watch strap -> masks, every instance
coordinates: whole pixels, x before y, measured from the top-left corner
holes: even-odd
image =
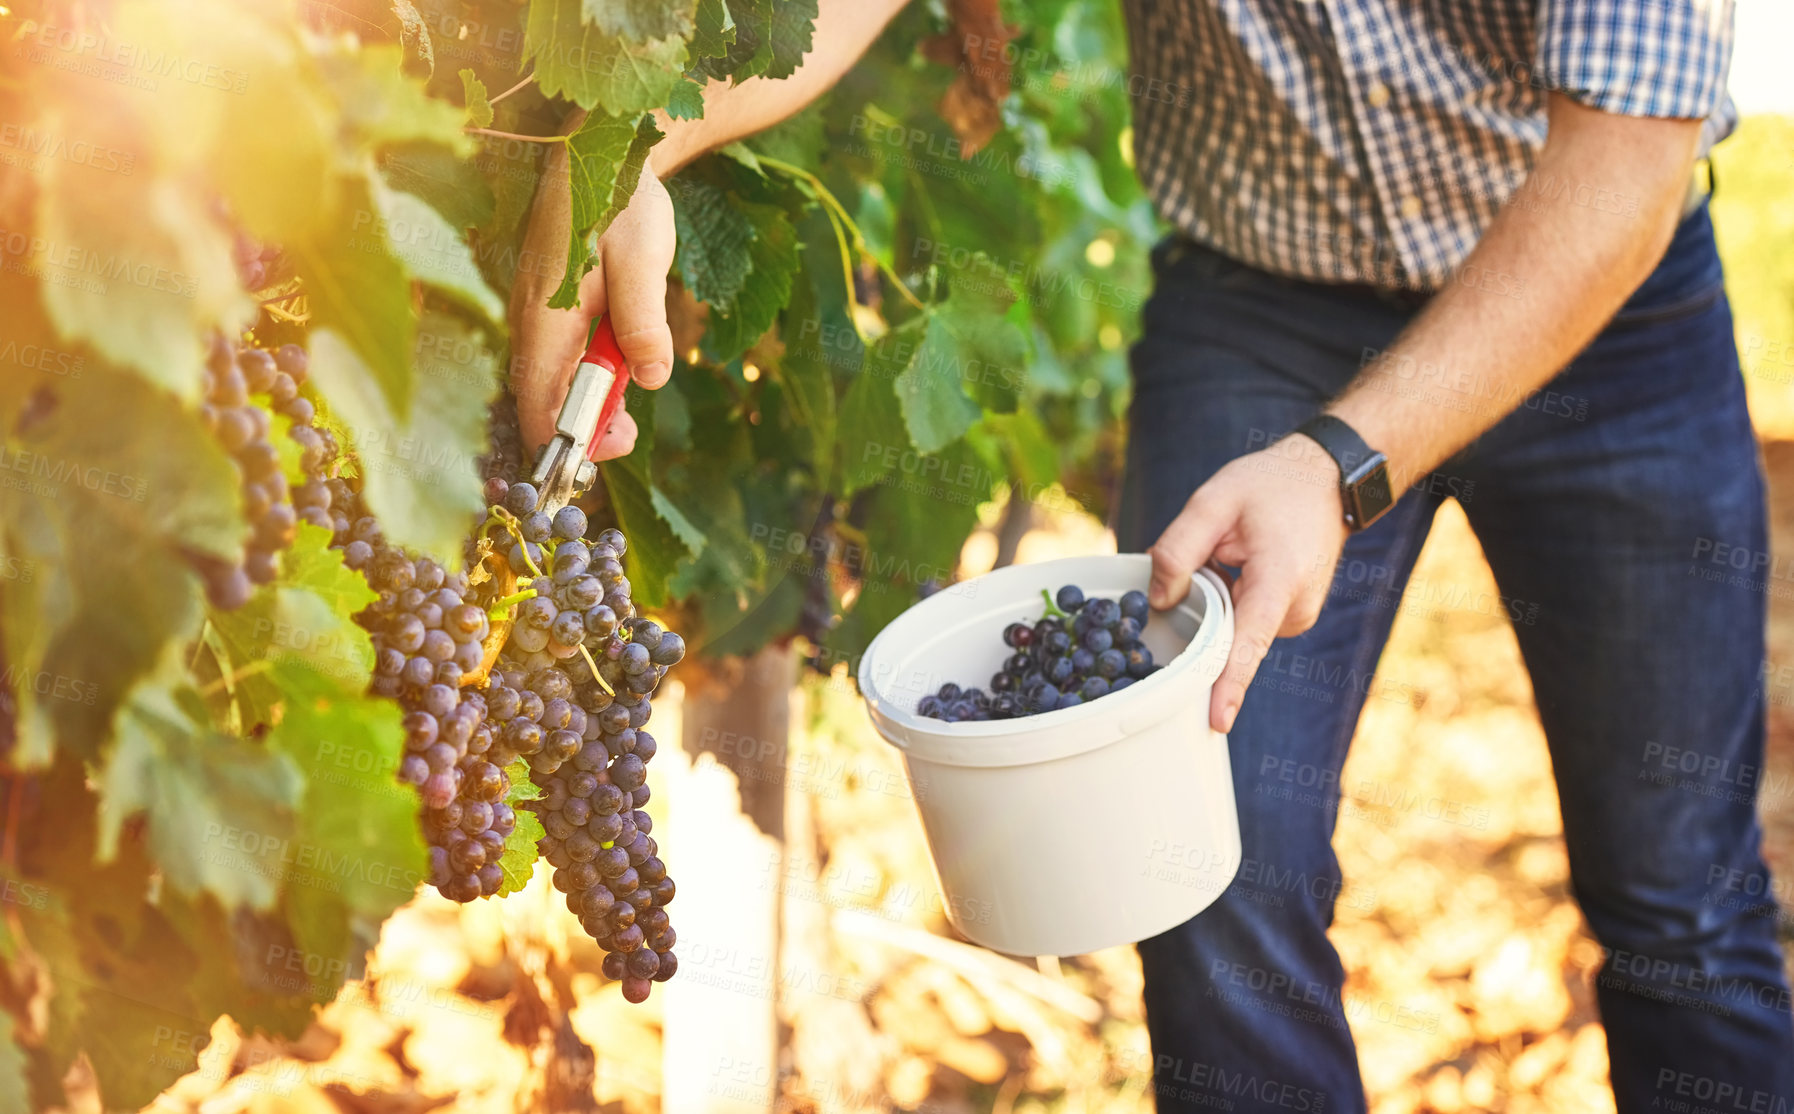
[[[1340,471],[1340,489],[1347,525],[1354,530],[1363,529],[1387,511],[1394,501],[1384,455],[1370,447],[1350,425],[1332,414],[1320,413],[1305,421],[1296,431],[1319,444],[1334,460]]]
[[[1321,445],[1339,466],[1342,478],[1348,476],[1377,454],[1348,423],[1331,414],[1321,413],[1309,419],[1295,430]]]

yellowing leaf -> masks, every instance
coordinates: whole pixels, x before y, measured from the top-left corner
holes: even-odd
[[[28,238],[24,256],[6,261],[36,275],[48,316],[62,336],[83,342],[119,366],[129,368],[184,400],[197,400],[205,334],[213,325],[243,326],[253,309],[240,287],[232,255],[232,238],[189,184],[174,180],[116,173],[57,159],[46,161],[37,198],[37,236]],[[51,114],[41,125],[52,134],[61,134],[67,118]]]
[[[217,0],[182,0],[180,18],[173,18],[164,0],[122,0],[112,50],[146,81],[114,81],[110,94],[152,138],[145,165],[134,176],[153,174],[176,181],[192,193],[195,179],[213,183],[229,205],[229,215],[260,239],[285,240],[305,235],[328,206],[341,141],[331,89],[321,84],[290,22],[272,9]],[[83,120],[112,118],[115,111],[101,108],[83,115]]]
[[[501,327],[505,319],[504,304],[486,283],[464,238],[436,210],[416,195],[386,187],[379,178],[370,180],[371,192],[381,214],[379,230],[413,279],[424,282],[483,315],[487,322]]]
[[[410,287],[405,268],[391,249],[368,183],[356,183],[314,237],[289,244],[287,249],[304,281],[315,326],[333,331],[351,343],[365,367],[366,383],[353,385],[353,391],[370,384],[381,393],[386,413],[403,420],[409,415],[413,397],[411,358],[415,336]]]
[[[494,117],[494,110],[488,98],[487,88],[471,68],[462,68],[459,73],[463,86],[465,103],[469,122],[476,127],[490,127]]]
[[[416,358],[417,397],[409,416],[397,418],[352,345],[331,329],[312,333],[312,378],[331,401],[333,414],[346,429],[363,478],[363,497],[391,540],[454,565],[462,559],[462,543],[485,505],[476,459],[485,451],[487,405],[497,387],[496,361],[472,330],[444,313],[427,314],[418,331]]]
[[[327,55],[318,60],[319,69],[335,96],[340,121],[366,149],[376,149],[390,144],[421,141],[440,143],[464,155],[471,153],[476,144],[463,130],[465,111],[449,102],[429,96],[422,83],[403,74],[403,57],[400,47],[386,43]],[[365,152],[352,150],[350,157]]]

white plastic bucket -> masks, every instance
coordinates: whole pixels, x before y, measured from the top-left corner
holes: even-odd
[[[1070,558],[1002,569],[943,590],[906,611],[877,635],[861,660],[858,683],[875,727],[902,754],[951,923],[969,939],[1001,952],[1019,955],[1075,955],[1146,939],[1190,919],[1216,899],[1238,870],[1241,848],[1226,737],[1208,726],[1210,691],[1230,652],[1234,618],[1226,585],[1207,568],[1192,577],[1191,593],[1177,608],[1153,614],[1142,637],[1164,668],[1122,691],[1073,708],[1018,719],[951,723],[916,715],[917,701],[947,681],[984,688],[1009,653],[999,634],[1010,621],[1036,621],[1044,611],[1040,591],[1075,583],[1089,596],[1117,597],[1150,582],[1150,559],[1141,553]]]

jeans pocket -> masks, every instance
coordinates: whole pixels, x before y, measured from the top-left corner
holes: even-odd
[[[1630,329],[1690,318],[1710,308],[1725,292],[1724,282],[1720,281],[1663,304],[1622,308],[1612,319],[1610,328]]]
[[[1691,318],[1710,308],[1724,294],[1724,275],[1707,209],[1704,205],[1681,222],[1658,265],[1613,317],[1611,327],[1625,329]]]

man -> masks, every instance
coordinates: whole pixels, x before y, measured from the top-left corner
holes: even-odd
[[[1155,252],[1157,283],[1137,349],[1123,548],[1152,543],[1154,605],[1181,599],[1192,570],[1211,560],[1238,569],[1236,651],[1212,690],[1211,724],[1230,735],[1246,860],[1256,867],[1192,922],[1140,944],[1160,1109],[1362,1110],[1365,1102],[1339,990],[1344,971],[1326,936],[1341,875],[1329,846],[1336,810],[1296,806],[1260,789],[1260,771],[1296,761],[1335,787],[1360,708],[1400,593],[1443,495],[1459,494],[1506,597],[1528,604],[1519,635],[1553,756],[1576,895],[1609,960],[1597,985],[1619,1109],[1632,1112],[1729,1097],[1737,1110],[1794,1108],[1794,1035],[1772,919],[1739,895],[1770,893],[1749,779],[1707,788],[1653,777],[1649,757],[1675,746],[1721,771],[1762,767],[1764,594],[1700,577],[1699,558],[1721,544],[1766,553],[1764,493],[1710,227],[1692,169],[1734,121],[1723,83],[1731,46],[1731,0],[1127,0],[1135,67],[1186,94],[1137,106],[1137,166],[1176,234]],[[665,191],[651,178],[609,234],[579,313],[554,314],[541,282],[519,285],[514,339],[542,399],[558,399],[590,314],[608,307],[638,380],[657,386],[673,359],[661,303],[674,234]],[[834,81],[901,2],[825,1],[814,54],[795,79],[711,91],[701,123],[673,123],[653,162],[657,174],[791,113]],[[1323,699],[1287,693],[1274,671],[1252,684],[1267,654],[1311,661],[1310,675],[1347,678]],[[545,193],[531,234],[542,247],[565,242],[565,202]],[[1341,554],[1377,586],[1367,593],[1330,591]],[[525,401],[525,437],[542,440],[552,408]],[[599,453],[626,451],[632,428],[610,432]],[[1268,893],[1264,876],[1306,880]]]

